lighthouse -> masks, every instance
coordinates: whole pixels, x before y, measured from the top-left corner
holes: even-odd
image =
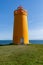
[[[28,15],[27,11],[22,8],[24,7],[19,6],[14,12],[14,20],[13,33],[13,43],[16,44],[29,44],[28,33],[28,22],[27,15]]]

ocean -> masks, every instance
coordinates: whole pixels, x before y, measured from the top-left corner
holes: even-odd
[[[12,43],[12,40],[0,40],[0,45],[8,44]]]
[[[29,40],[30,43],[35,44],[43,44],[43,40]]]
[[[43,44],[43,40],[30,40],[28,41],[32,44]],[[0,40],[0,43],[1,45],[8,44],[12,43],[12,40]]]

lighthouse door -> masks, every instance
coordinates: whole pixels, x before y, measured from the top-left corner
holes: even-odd
[[[24,42],[24,38],[21,38],[20,41],[21,44],[25,43]]]

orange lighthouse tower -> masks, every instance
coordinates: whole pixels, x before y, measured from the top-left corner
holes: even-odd
[[[29,44],[28,33],[28,22],[27,17],[27,13],[20,5],[17,9],[17,10],[14,11],[14,22],[13,35],[13,43],[16,44]]]

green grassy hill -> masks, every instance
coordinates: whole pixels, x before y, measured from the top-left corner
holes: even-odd
[[[14,45],[4,46],[0,46],[0,65],[43,65],[43,45],[39,44],[40,45],[36,44],[38,45],[34,44],[31,44],[27,45]]]

